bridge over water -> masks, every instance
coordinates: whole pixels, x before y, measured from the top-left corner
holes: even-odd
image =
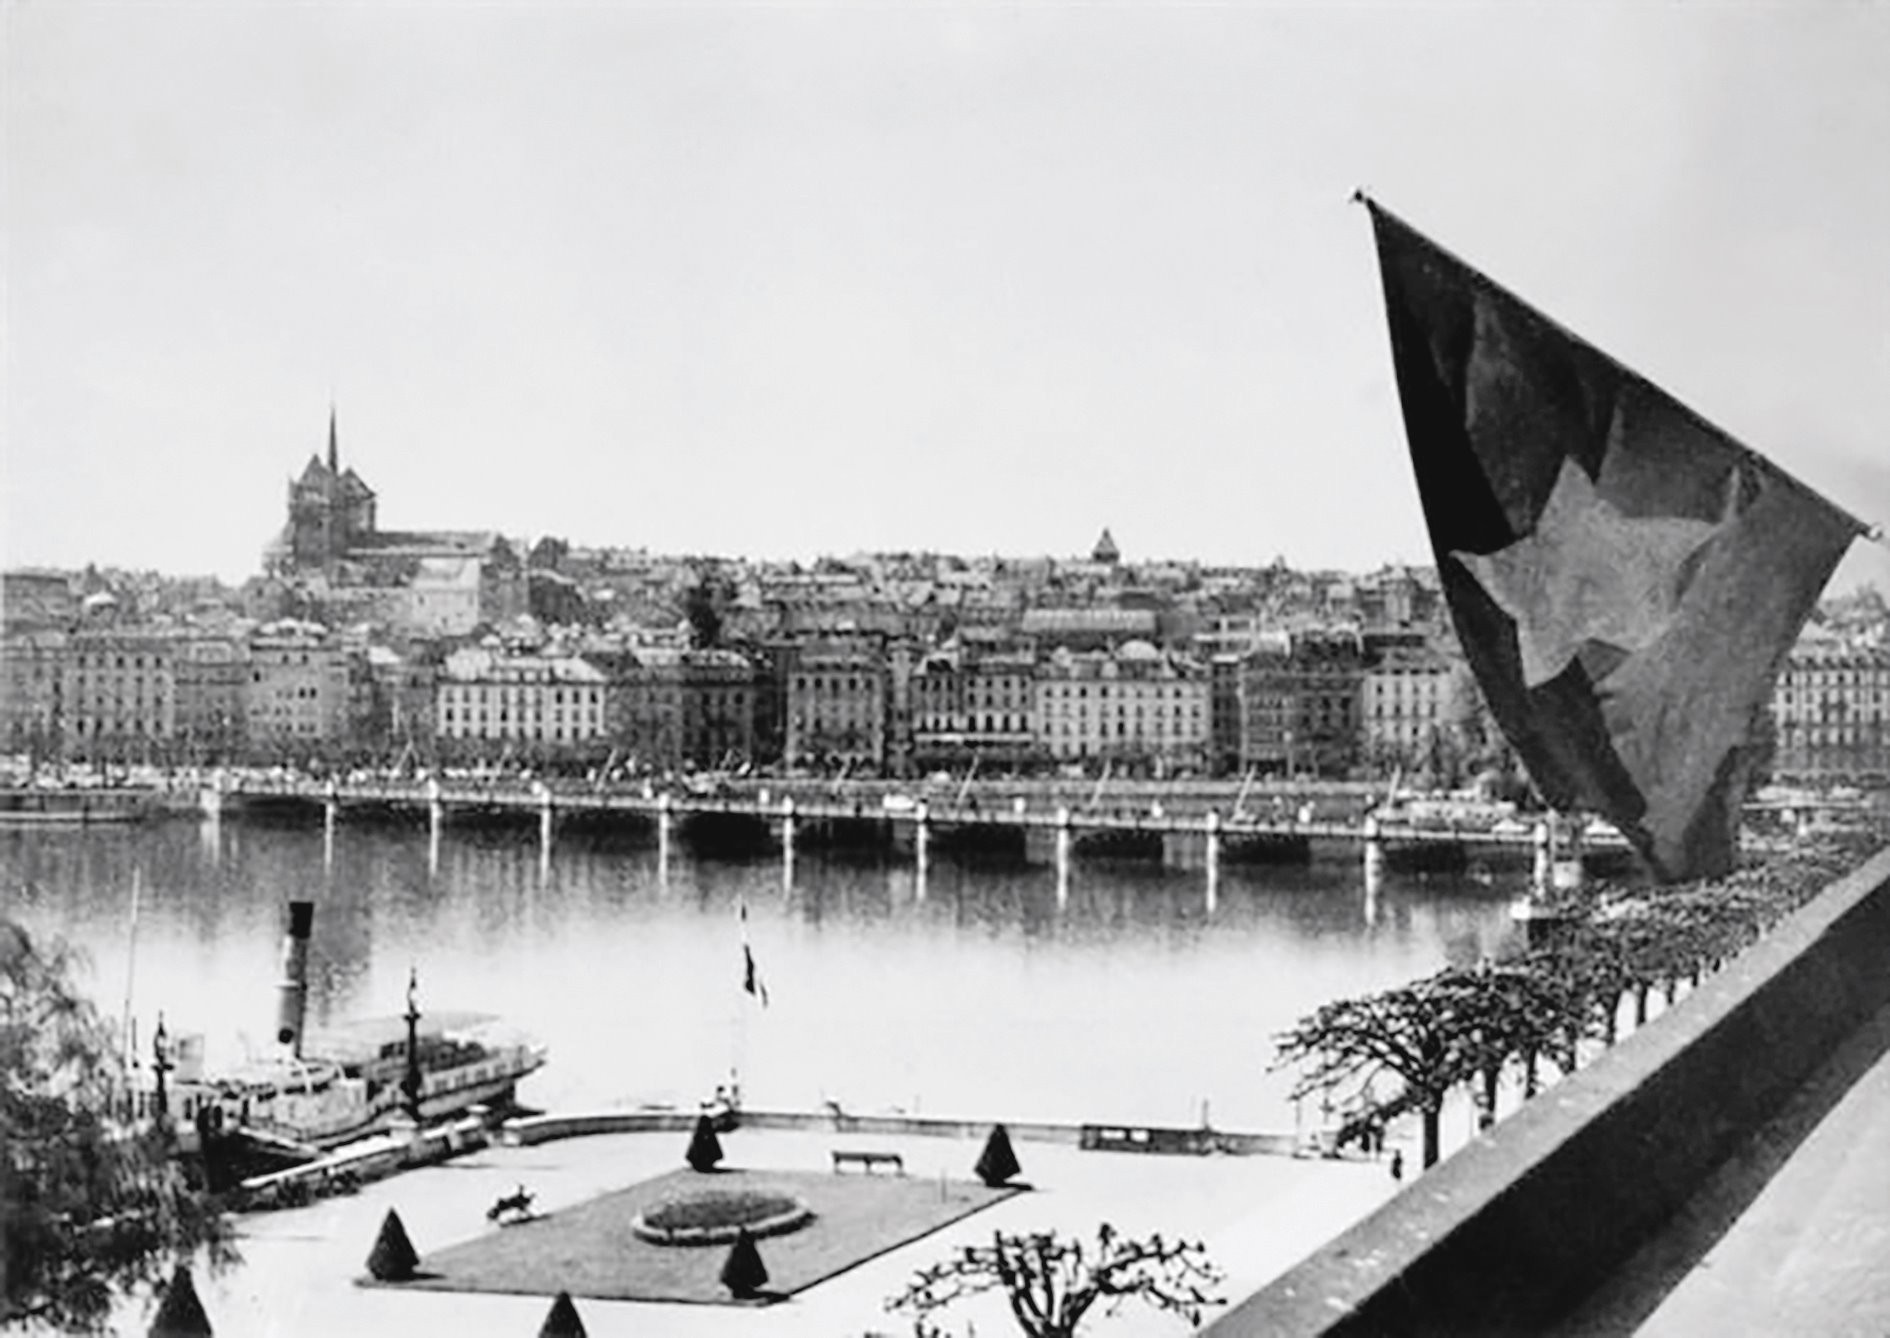
[[[937,850],[1004,851],[1064,870],[1083,854],[1156,859],[1173,867],[1213,870],[1224,862],[1301,863],[1320,856],[1356,858],[1373,868],[1461,868],[1473,852],[1532,861],[1539,880],[1550,878],[1558,855],[1626,856],[1627,844],[1612,832],[1560,839],[1548,821],[1494,823],[1397,821],[1372,811],[1354,797],[1347,816],[1321,818],[1311,801],[1290,806],[1276,796],[1270,813],[1246,812],[1238,798],[1226,813],[1185,790],[1139,789],[1132,803],[1078,806],[1036,794],[918,796],[759,787],[714,794],[628,786],[554,787],[543,782],[238,780],[204,793],[205,811],[214,815],[264,806],[319,809],[329,832],[350,813],[403,813],[426,817],[435,842],[447,824],[534,823],[547,856],[562,825],[651,829],[664,853],[678,837],[707,852],[776,849],[791,861],[797,848],[882,846],[909,853],[922,862]]]

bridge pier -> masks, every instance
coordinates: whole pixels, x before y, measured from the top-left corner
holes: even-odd
[[[324,868],[332,868],[334,853],[335,831],[338,819],[339,807],[338,787],[336,782],[330,778],[326,786],[324,801]]]
[[[1562,846],[1552,864],[1551,885],[1556,891],[1573,891],[1579,889],[1585,881],[1586,873],[1584,866],[1583,843],[1583,832],[1580,826],[1572,825],[1568,833],[1568,839]]]
[[[555,800],[550,788],[542,780],[533,783],[533,793],[538,809],[538,824],[541,855],[548,858],[553,843],[555,830]]]
[[[444,823],[444,805],[441,794],[441,787],[437,777],[429,776],[426,785],[427,806],[429,835],[428,840],[428,870],[430,878],[438,878],[440,853]]]
[[[1206,837],[1205,903],[1206,911],[1211,914],[1217,909],[1221,851],[1220,817],[1217,810],[1210,809],[1205,817]],[[1204,1128],[1206,1123],[1204,1110],[1203,1122]]]
[[[1162,863],[1167,867],[1189,870],[1216,868],[1220,860],[1222,844],[1219,815],[1210,809],[1205,818],[1203,829],[1199,831],[1184,830],[1162,832]]]
[[[1376,925],[1379,898],[1383,885],[1386,862],[1385,848],[1380,836],[1380,823],[1375,813],[1367,813],[1363,822],[1364,845],[1363,849],[1364,919],[1367,926]]]
[[[780,837],[783,859],[783,891],[790,894],[794,887],[796,847],[796,807],[794,798],[791,794],[783,797],[781,806]]]

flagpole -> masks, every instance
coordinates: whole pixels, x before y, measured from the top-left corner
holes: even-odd
[[[1471,280],[1512,303],[1571,342],[1592,352],[1622,376],[1659,390],[1651,378],[1629,366],[1587,338],[1579,334],[1422,232],[1359,188],[1354,191],[1349,201],[1365,206],[1375,219],[1382,216],[1464,271]],[[1723,439],[1744,456],[1820,501],[1854,527],[1860,536],[1884,543],[1882,526],[1871,526],[1747,444],[1742,439],[1713,423],[1689,405],[1667,392],[1659,391],[1671,404],[1700,429]]]
[[[749,1001],[745,996],[752,968],[747,929],[747,910],[745,899],[738,899],[738,928],[744,970],[743,987],[735,996],[731,1054],[729,1104],[734,1107],[740,1104],[741,1072],[745,1061],[746,1039],[746,1023]]]
[[[141,866],[134,865],[129,912],[127,960],[121,1036],[128,1078],[137,1065],[133,1027],[133,998],[141,884]]]

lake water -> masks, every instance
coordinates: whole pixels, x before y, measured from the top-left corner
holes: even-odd
[[[447,828],[434,858],[425,828],[342,824],[328,843],[321,828],[227,820],[103,828],[0,831],[0,912],[85,949],[88,984],[107,1017],[119,1018],[128,992],[140,1036],[147,1037],[161,1009],[172,1033],[203,1032],[213,1066],[266,1046],[272,1031],[284,904],[294,897],[317,902],[310,956],[310,1026],[402,1011],[410,966],[419,970],[421,1006],[495,1012],[550,1046],[551,1062],[520,1089],[525,1102],[557,1110],[696,1102],[738,1070],[745,1100],[755,1107],[890,1109],[988,1119],[1193,1124],[1207,1108],[1223,1129],[1291,1129],[1290,1075],[1270,1072],[1274,1035],[1326,1000],[1388,986],[1498,950],[1509,934],[1508,902],[1526,886],[1526,868],[1457,876],[1388,876],[1371,889],[1352,858],[1293,869],[1227,866],[1216,877],[1132,863],[1076,863],[1062,881],[1054,869],[932,859],[924,873],[900,857],[723,860],[611,838],[563,833],[545,860],[531,831]],[[740,907],[769,1004],[743,993]],[[129,930],[134,883],[139,907],[135,940]]]

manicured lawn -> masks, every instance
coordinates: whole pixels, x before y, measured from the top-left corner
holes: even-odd
[[[577,1297],[620,1300],[755,1304],[735,1301],[718,1280],[729,1246],[659,1246],[635,1237],[630,1224],[639,1212],[671,1196],[699,1188],[780,1190],[797,1196],[812,1208],[816,1217],[802,1229],[756,1243],[770,1276],[759,1304],[794,1293],[971,1214],[1018,1191],[988,1188],[975,1182],[860,1173],[839,1174],[735,1169],[706,1174],[680,1169],[520,1225],[500,1229],[422,1257],[419,1278],[408,1283],[363,1285],[553,1296],[562,1289]]]

